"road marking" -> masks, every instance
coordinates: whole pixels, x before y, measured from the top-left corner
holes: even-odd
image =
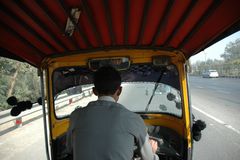
[[[205,87],[199,86],[197,86],[197,88],[202,89]]]
[[[223,125],[226,124],[224,122],[216,118],[205,112],[194,106],[192,106],[194,109],[209,117],[210,118]]]
[[[239,134],[240,134],[240,131],[234,128],[230,125],[225,124],[227,125],[224,126],[234,131]]]
[[[207,113],[196,107],[192,105],[192,109],[193,108],[198,111],[210,118],[219,123],[223,125],[227,128],[230,129],[238,134],[240,134],[240,131],[237,129],[236,129],[230,125],[228,124],[227,124],[221,120]]]

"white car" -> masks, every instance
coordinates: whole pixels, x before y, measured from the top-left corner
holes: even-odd
[[[204,77],[202,78],[218,78],[219,76],[218,72],[215,70],[209,70],[205,72],[204,72],[202,76]]]

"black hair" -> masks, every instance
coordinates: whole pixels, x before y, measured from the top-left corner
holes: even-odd
[[[95,88],[97,91],[99,95],[113,95],[120,86],[121,84],[121,77],[119,72],[114,68],[110,66],[106,66],[99,68],[94,74],[94,84]]]

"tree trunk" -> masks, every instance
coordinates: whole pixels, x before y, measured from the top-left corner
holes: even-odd
[[[14,73],[13,77],[11,79],[10,85],[9,89],[7,93],[7,97],[13,96],[12,95],[12,94],[16,81],[19,70],[20,66],[19,68],[20,64],[21,63],[17,62],[16,67],[16,71]]]

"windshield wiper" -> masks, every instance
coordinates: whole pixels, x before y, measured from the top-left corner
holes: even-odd
[[[157,81],[156,81],[154,89],[151,96],[145,109],[145,113],[146,112],[149,110],[150,104],[152,100],[153,96],[154,95],[156,90],[158,87],[159,83],[161,80],[163,75],[166,71],[166,67],[164,67],[160,69],[161,71],[160,75]]]

